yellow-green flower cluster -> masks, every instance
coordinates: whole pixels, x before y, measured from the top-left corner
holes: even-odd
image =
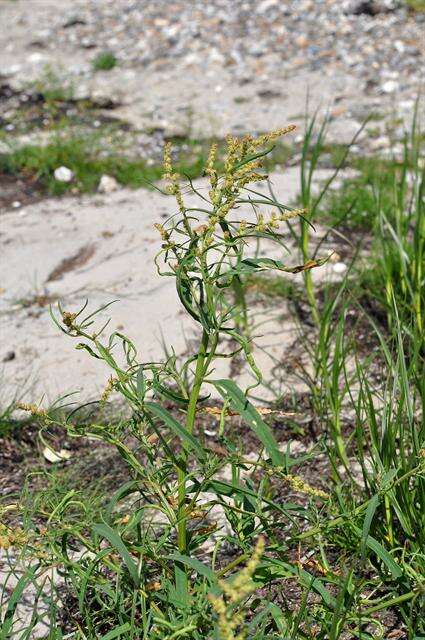
[[[278,229],[282,222],[306,213],[306,209],[297,209],[290,211],[286,211],[279,214],[272,212],[269,219],[265,219],[264,215],[260,213],[258,214],[256,223],[249,224],[246,220],[241,220],[239,224],[238,233],[239,236],[243,236],[245,233],[248,226],[251,231],[264,232],[270,230]]]
[[[107,384],[104,390],[101,395],[100,402],[101,404],[105,404],[108,400],[113,391],[118,380],[111,375],[108,380]]]
[[[185,211],[185,207],[179,183],[179,174],[175,172],[172,165],[171,154],[171,143],[167,142],[164,146],[164,159],[163,163],[164,173],[163,175],[164,179],[169,181],[168,190],[169,193],[175,196],[178,205],[181,212],[184,213]]]
[[[163,225],[159,223],[155,223],[154,226],[154,227],[159,233],[163,241],[166,242],[169,240],[169,236],[170,237],[168,232]]]
[[[21,402],[16,403],[16,408],[20,409],[29,413],[34,416],[39,417],[46,417],[47,413],[45,409],[38,406],[34,404],[30,404]]]
[[[309,495],[313,497],[319,498],[323,500],[329,500],[330,496],[325,492],[315,487],[313,487],[307,483],[299,476],[294,476],[289,474],[284,476],[284,478],[291,486],[295,491]]]
[[[12,528],[0,522],[0,549],[4,549],[6,550],[13,546],[22,546],[27,542],[27,537],[24,532],[20,527]]]
[[[285,127],[279,128],[268,133],[262,135],[255,138],[250,137],[248,146],[247,147],[247,152],[250,153],[257,151],[261,147],[263,147],[283,136],[295,130],[297,126],[292,124]]]
[[[244,569],[241,570],[231,582],[219,581],[219,585],[223,591],[224,596],[219,597],[210,595],[209,598],[212,604],[214,610],[218,617],[217,623],[220,640],[242,640],[246,637],[243,629],[235,636],[235,631],[244,624],[244,615],[243,611],[235,611],[235,605],[237,605],[246,597],[255,590],[255,586],[252,580],[252,577],[259,563],[264,552],[265,544],[264,539],[260,537],[257,543],[251,558],[247,563]]]
[[[206,165],[205,172],[210,178],[211,189],[209,193],[213,206],[220,217],[226,216],[229,210],[234,206],[236,197],[240,189],[252,182],[266,179],[268,177],[256,171],[263,166],[259,158],[250,158],[253,154],[257,153],[260,147],[264,146],[291,131],[295,128],[294,124],[257,137],[247,136],[241,139],[231,136],[227,137],[227,150],[224,162],[224,171],[223,182],[219,181],[218,174],[214,166],[217,154],[217,144],[211,147]]]
[[[74,322],[77,314],[65,311],[64,311],[62,315],[62,320],[65,326],[66,326],[71,329],[74,328]]]
[[[218,146],[215,142],[211,146],[208,157],[207,162],[205,166],[205,174],[209,176],[212,189],[213,189],[217,186],[218,178],[217,170],[214,167],[216,161]]]

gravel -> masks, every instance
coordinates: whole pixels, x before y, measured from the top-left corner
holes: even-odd
[[[39,76],[46,64],[63,67],[64,74],[72,76],[76,92],[83,97],[108,98],[120,106],[119,114],[137,128],[163,129],[170,135],[185,135],[188,130],[205,135],[265,128],[263,122],[279,125],[289,117],[295,120],[303,112],[308,89],[313,106],[332,103],[341,126],[333,131],[336,139],[347,130],[348,121],[354,126],[371,112],[394,113],[398,118],[410,113],[423,78],[423,66],[425,13],[409,11],[405,2],[392,0],[261,0],[193,0],[189,2],[162,0],[62,0],[60,12],[53,0],[34,0],[30,13],[24,0],[1,4],[0,13],[6,28],[0,38],[3,55],[2,73],[11,85],[19,85]],[[92,61],[102,51],[108,51],[117,57],[117,67],[109,71],[95,72]]]

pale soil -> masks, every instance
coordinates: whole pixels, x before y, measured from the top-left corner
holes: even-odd
[[[80,391],[79,400],[97,397],[104,387],[111,372],[101,362],[74,348],[78,340],[67,338],[54,324],[49,313],[49,303],[55,308],[58,299],[66,310],[75,311],[88,299],[90,312],[113,300],[117,301],[100,315],[99,323],[110,316],[111,323],[104,333],[105,337],[116,330],[126,334],[136,345],[140,361],[158,360],[164,357],[163,342],[168,348],[172,346],[178,355],[184,353],[199,333],[196,324],[185,312],[176,294],[174,279],[158,276],[153,260],[160,247],[160,238],[153,225],[175,212],[174,199],[153,191],[121,189],[105,196],[101,195],[46,200],[3,215],[0,240],[4,269],[0,302],[0,328],[2,337],[3,383],[11,391],[15,390],[29,402],[45,397],[45,404],[70,391]],[[268,380],[275,364],[274,359],[281,360],[285,349],[297,338],[296,326],[289,317],[286,303],[280,301],[272,314],[254,308],[252,314],[253,333],[257,347],[255,355],[264,374]],[[292,201],[298,192],[299,169],[295,167],[271,176],[275,191],[284,203]],[[296,253],[286,256],[277,254],[275,248],[272,255],[295,265],[299,259]],[[331,277],[331,266],[317,270],[316,278]],[[252,380],[243,370],[240,379],[242,384]],[[328,243],[321,249],[324,255],[333,245]],[[226,363],[216,375],[228,372]],[[322,170],[318,177],[324,178],[328,173]]]

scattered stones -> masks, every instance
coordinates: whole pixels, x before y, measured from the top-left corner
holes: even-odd
[[[64,166],[62,166],[55,169],[54,174],[55,179],[60,182],[69,183],[73,180],[74,174],[70,169]]]
[[[115,178],[111,176],[104,174],[106,175],[102,175],[99,183],[98,192],[107,194],[113,192],[119,188],[119,184]]]
[[[0,47],[5,50],[2,72],[12,73],[14,88],[40,76],[39,65],[31,64],[31,42],[42,43],[42,53],[35,51],[55,70],[63,64],[74,78],[74,100],[99,96],[99,109],[115,108],[117,115],[138,130],[155,130],[164,122],[164,137],[173,137],[176,123],[191,137],[225,136],[228,132],[242,133],[278,126],[295,113],[302,119],[308,86],[312,111],[320,103],[333,113],[329,134],[335,142],[349,142],[354,129],[375,107],[377,100],[381,114],[390,113],[393,107],[417,95],[420,86],[424,15],[407,9],[407,3],[396,0],[303,0],[283,2],[276,0],[212,0],[206,3],[202,0],[144,3],[128,0],[112,3],[108,0],[62,0],[63,12],[43,11],[41,1],[25,19],[25,35],[19,3],[7,3],[5,20],[10,27],[3,42],[0,33]],[[111,72],[107,78],[93,71],[93,50],[110,52],[120,60],[120,68]],[[7,125],[14,122],[13,118],[5,118]],[[20,73],[13,76],[15,64]],[[182,109],[186,112],[180,126]]]

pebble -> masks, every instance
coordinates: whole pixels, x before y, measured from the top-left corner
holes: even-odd
[[[338,69],[357,76],[360,81],[379,78],[384,70],[399,72],[406,86],[418,86],[420,82],[420,65],[417,58],[423,49],[423,13],[407,11],[407,3],[396,0],[253,0],[194,0],[190,2],[162,0],[150,3],[125,0],[115,3],[105,0],[91,1],[75,0],[69,10],[50,15],[32,36],[44,41],[52,52],[57,48],[96,47],[98,51],[109,50],[119,58],[122,70],[161,63],[173,67],[181,60],[202,66],[207,70],[210,63],[225,64],[231,74],[240,78],[243,65],[245,74],[270,74],[271,79],[282,68],[296,71],[296,58],[301,56],[301,66],[306,69]],[[260,61],[265,66],[257,68]]]
[[[395,80],[388,80],[383,84],[381,88],[383,92],[388,94],[391,93],[398,91],[400,85],[398,84],[400,83]]]
[[[68,168],[64,166],[62,166],[57,168],[54,172],[54,176],[57,181],[67,183],[71,182],[74,176],[74,173]]]
[[[111,176],[105,174],[101,176],[98,188],[98,192],[107,194],[117,190],[119,188],[119,184],[115,178]]]
[[[342,262],[336,262],[332,267],[333,271],[337,274],[341,274],[345,272],[347,269],[348,268],[346,264]]]
[[[122,0],[116,3],[106,0],[75,0],[62,12],[50,12],[30,17],[28,42],[43,42],[43,52],[26,53],[21,65],[4,66],[3,75],[17,76],[12,82],[29,80],[31,61],[43,60],[56,64],[58,49],[69,52],[73,64],[67,71],[74,76],[74,99],[84,99],[98,95],[105,107],[111,102],[133,108],[134,75],[147,77],[147,91],[159,96],[156,104],[149,105],[150,128],[157,129],[162,120],[169,121],[164,135],[169,136],[178,111],[168,99],[168,81],[178,84],[178,73],[192,75],[194,84],[200,73],[211,81],[205,91],[213,93],[210,97],[188,92],[187,103],[203,101],[211,119],[225,117],[230,110],[240,116],[240,127],[232,121],[228,129],[238,134],[245,133],[248,117],[242,113],[254,95],[264,104],[264,128],[267,128],[268,115],[279,108],[280,94],[299,93],[300,81],[307,88],[308,83],[330,83],[336,93],[333,111],[332,135],[340,142],[350,142],[360,122],[373,110],[385,115],[397,102],[397,109],[417,95],[421,84],[421,58],[424,47],[423,33],[425,14],[408,10],[405,2],[400,0],[230,0],[193,0],[189,3],[182,0],[158,0],[153,3]],[[123,84],[117,86],[105,78],[101,87],[93,82],[96,77],[91,60],[100,51],[111,51],[120,61],[118,71]],[[227,106],[234,87],[240,87],[244,101]],[[354,98],[350,87],[346,93],[348,78],[355,81],[359,91]],[[17,11],[11,18],[18,24],[23,15]],[[301,114],[304,107],[305,94],[299,98]],[[402,114],[407,120],[411,109]],[[5,127],[14,121],[7,117]],[[188,116],[183,134],[187,135]],[[0,119],[4,115],[0,102]],[[361,139],[362,149],[368,144]],[[270,91],[264,95],[265,84]]]

